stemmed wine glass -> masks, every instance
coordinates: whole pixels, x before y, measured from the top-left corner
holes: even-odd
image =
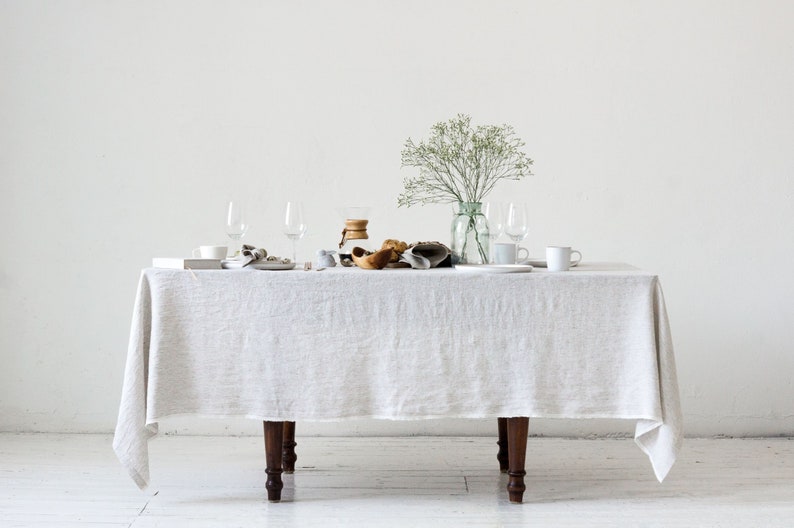
[[[483,212],[488,222],[489,236],[491,247],[489,247],[489,255],[491,255],[491,262],[494,262],[494,252],[493,250],[494,244],[504,231],[505,225],[503,204],[498,202],[486,202],[483,206]]]
[[[284,234],[292,241],[293,251],[293,262],[297,263],[296,254],[296,245],[298,240],[302,238],[306,231],[307,227],[304,218],[302,202],[287,201],[285,209],[283,228]]]
[[[243,207],[241,202],[236,200],[231,200],[227,202],[226,221],[226,234],[233,240],[238,241],[242,239],[249,227],[249,225],[246,220]],[[235,254],[241,250],[241,248],[237,248],[233,254]]]
[[[505,233],[516,243],[521,242],[527,235],[528,231],[527,212],[525,204],[511,202],[508,207],[507,217],[505,224]]]

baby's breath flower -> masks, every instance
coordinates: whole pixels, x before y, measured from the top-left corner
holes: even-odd
[[[439,122],[432,127],[430,138],[416,143],[409,137],[402,152],[402,167],[418,167],[419,176],[404,178],[404,190],[398,198],[398,205],[407,207],[416,204],[462,202],[481,202],[499,180],[506,179],[518,180],[531,174],[529,167],[533,162],[521,149],[525,143],[515,136],[513,128],[508,125],[496,126],[492,125],[471,127],[471,116],[459,114],[446,122]]]

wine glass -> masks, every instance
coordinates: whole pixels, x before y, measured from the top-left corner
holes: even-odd
[[[519,243],[526,237],[528,232],[527,213],[525,204],[511,202],[508,207],[507,216],[505,223],[505,232],[515,243]]]
[[[249,227],[245,217],[244,209],[241,202],[236,200],[231,200],[227,203],[226,226],[226,232],[230,239],[237,241],[241,240],[247,231]],[[237,254],[242,248],[238,248],[233,254]]]
[[[284,234],[292,241],[293,251],[293,262],[297,262],[296,255],[296,245],[298,240],[302,238],[306,231],[307,227],[304,218],[302,202],[288,201],[286,204],[284,217],[283,230]]]
[[[505,225],[503,204],[499,202],[486,202],[483,206],[483,213],[488,222],[490,244],[489,253],[491,256],[491,262],[494,262],[494,257],[493,246],[496,241],[504,231]]]

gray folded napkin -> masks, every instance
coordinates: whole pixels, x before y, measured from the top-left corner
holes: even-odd
[[[415,269],[427,269],[435,267],[443,261],[449,254],[449,249],[445,246],[439,243],[419,243],[409,248],[401,254],[400,260],[409,264]]]
[[[243,262],[242,268],[256,261],[261,260],[266,258],[268,254],[267,250],[263,248],[257,248],[253,245],[249,245],[243,244],[241,252],[241,259],[244,263]]]

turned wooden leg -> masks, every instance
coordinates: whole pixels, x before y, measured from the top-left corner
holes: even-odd
[[[288,474],[294,473],[295,465],[297,458],[295,451],[296,444],[295,439],[295,422],[291,421],[283,421],[283,441],[282,460],[284,472]]]
[[[498,439],[497,443],[499,447],[497,458],[502,473],[506,473],[509,468],[508,443],[507,422],[507,418],[498,418]]]
[[[507,487],[510,503],[521,503],[523,499],[523,494],[526,488],[524,483],[526,448],[528,433],[528,417],[514,417],[507,419],[508,439],[509,468],[508,472],[509,480]]]
[[[266,487],[269,502],[279,502],[281,498],[281,492],[283,485],[281,476],[282,472],[282,449],[284,430],[284,422],[280,421],[275,422],[271,421],[263,421],[264,431],[265,448],[266,460],[266,472],[267,476]]]

